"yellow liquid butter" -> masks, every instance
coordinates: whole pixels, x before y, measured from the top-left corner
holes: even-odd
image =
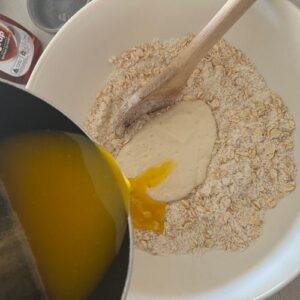
[[[151,197],[148,193],[148,189],[158,186],[170,173],[175,166],[174,162],[168,159],[159,165],[150,167],[136,177],[129,179],[131,192],[130,213],[133,224],[135,228],[146,230],[151,230],[159,234],[161,234],[164,230],[164,224],[166,212],[166,202],[155,199]]]
[[[120,186],[120,179],[116,180],[115,175],[109,163],[92,143],[85,137],[78,135],[59,132],[44,131],[11,137],[0,141],[0,178],[3,182],[12,205],[23,227],[36,262],[37,267],[49,299],[67,300],[85,299],[100,281],[116,254],[121,243],[126,227],[126,213],[122,202],[127,188]]]
[[[120,183],[124,197],[127,210],[130,211],[131,220],[134,228],[153,231],[160,234],[164,231],[164,225],[166,213],[166,202],[153,198],[149,195],[148,190],[161,184],[168,176],[175,167],[176,163],[171,160],[167,160],[158,165],[148,167],[136,177],[127,179],[122,173],[111,154],[102,147],[100,145],[99,149],[102,154],[110,164],[113,171],[114,171],[116,178]]]

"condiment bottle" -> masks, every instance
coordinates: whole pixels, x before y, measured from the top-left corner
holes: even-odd
[[[0,14],[0,78],[6,79],[19,84],[26,84],[41,52],[41,43],[32,33],[16,22],[5,16]]]

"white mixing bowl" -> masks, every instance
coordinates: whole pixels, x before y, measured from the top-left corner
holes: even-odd
[[[198,32],[225,1],[219,0],[102,0],[94,0],[76,15],[62,28],[49,45],[35,69],[27,88],[64,112],[80,125],[82,125],[95,99],[96,92],[101,88],[112,70],[108,58],[134,45],[157,37],[163,39],[182,36],[188,32]],[[300,272],[300,184],[298,175],[297,179],[298,189],[281,201],[278,206],[267,213],[263,234],[246,252],[228,253],[220,251],[211,252],[200,257],[186,256],[152,256],[140,251],[135,250],[132,278],[128,298],[136,300],[162,299],[227,299],[234,300],[262,298],[277,290]],[[240,48],[248,55],[265,77],[270,87],[281,95],[296,119],[298,128],[296,132],[296,158],[299,166],[300,158],[300,137],[299,132],[300,106],[300,12],[292,4],[285,0],[259,0],[229,33],[226,37],[231,43]]]

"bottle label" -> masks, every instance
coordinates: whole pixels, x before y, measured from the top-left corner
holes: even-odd
[[[31,36],[26,32],[24,30],[2,20],[0,22],[0,70],[14,77],[19,77],[24,75],[29,70],[34,54],[34,45]]]

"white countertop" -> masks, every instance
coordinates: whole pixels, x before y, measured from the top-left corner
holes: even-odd
[[[27,29],[37,36],[42,43],[43,47],[47,47],[46,46],[49,42],[53,36],[53,35],[45,32],[36,27],[29,17],[27,9],[27,1],[25,0],[1,0],[0,3],[0,13],[9,17],[16,21],[22,25]]]

